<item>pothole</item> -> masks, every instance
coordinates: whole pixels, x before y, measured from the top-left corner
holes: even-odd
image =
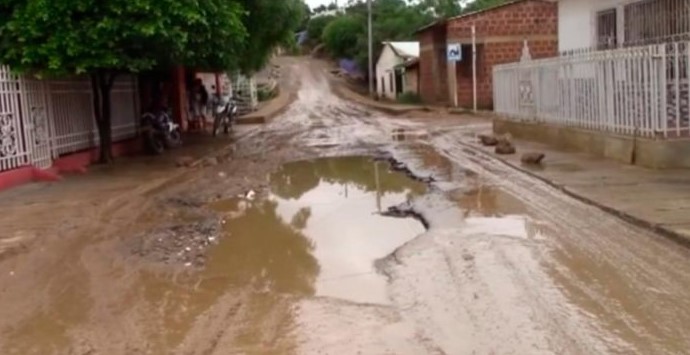
[[[361,303],[388,303],[385,277],[377,272],[374,265],[375,261],[387,256],[400,246],[424,232],[424,226],[414,219],[389,218],[381,214],[389,207],[426,193],[426,184],[408,178],[405,174],[391,170],[389,164],[366,157],[345,157],[341,158],[328,158],[287,164],[271,175],[270,192],[266,199],[252,202],[233,200],[214,205],[227,221],[223,228],[224,236],[217,247],[211,250],[206,272],[232,274],[231,279],[250,284],[261,290],[316,296],[333,297]]]

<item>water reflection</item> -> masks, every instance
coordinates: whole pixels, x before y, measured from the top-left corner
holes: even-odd
[[[313,255],[320,265],[315,284],[315,295],[343,298],[358,302],[387,303],[385,279],[374,270],[374,260],[385,257],[407,241],[423,232],[423,228],[417,221],[386,218],[377,213],[383,208],[400,203],[425,191],[425,185],[413,181],[402,174],[389,171],[387,164],[373,161],[364,157],[331,158],[288,164],[271,176],[272,199],[277,205],[277,212],[284,224],[288,224],[301,231],[314,248]]]

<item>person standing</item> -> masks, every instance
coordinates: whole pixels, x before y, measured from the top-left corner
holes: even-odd
[[[198,126],[202,131],[205,130],[206,116],[208,102],[209,96],[208,92],[200,78],[195,79],[191,90],[190,91],[190,105],[192,113],[192,119]]]

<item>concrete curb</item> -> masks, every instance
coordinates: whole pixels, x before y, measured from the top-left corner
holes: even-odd
[[[392,115],[397,116],[416,111],[431,111],[429,107],[421,105],[420,106],[410,105],[391,105],[384,103],[374,101],[357,93],[346,87],[344,83],[334,79],[335,80],[331,80],[331,86],[335,94],[342,99],[348,101],[352,101],[374,110],[380,111]]]
[[[257,124],[263,124],[268,122],[277,116],[285,112],[296,99],[296,93],[288,93],[281,89],[279,95],[270,102],[262,109],[252,113],[239,117],[236,123],[240,125]]]
[[[459,142],[457,143],[469,149],[486,158],[498,161],[513,169],[526,174],[552,187],[577,200],[593,207],[595,207],[624,221],[639,227],[661,235],[674,242],[686,248],[690,248],[690,237],[684,235],[647,220],[632,215],[624,211],[608,206],[576,192],[564,185],[542,176],[511,162],[486,152],[478,147],[467,143]]]

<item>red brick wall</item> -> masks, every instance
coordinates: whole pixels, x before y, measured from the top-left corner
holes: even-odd
[[[439,26],[431,27],[420,33],[419,37],[420,45],[420,63],[419,67],[420,83],[420,95],[423,101],[430,103],[446,103],[448,100],[448,84],[447,63],[445,59],[446,30],[444,24]]]
[[[481,109],[493,107],[492,80],[492,69],[494,65],[519,61],[522,55],[523,41],[527,39],[531,54],[534,59],[557,55],[558,47],[557,37],[558,31],[558,17],[557,4],[544,0],[525,0],[475,14],[449,20],[445,27],[447,39],[447,43],[461,43],[469,46],[472,38],[471,29],[475,25],[477,44],[477,77],[478,103]],[[426,102],[439,102],[439,88],[431,84],[436,80],[445,87],[443,92],[448,93],[448,75],[441,73],[434,74],[430,69],[432,60],[431,53],[422,52],[420,57],[421,95]],[[473,101],[471,68],[472,62],[471,55],[467,55],[464,61],[457,64],[456,75],[458,86],[458,101],[460,106],[471,107]],[[431,40],[430,30],[420,34],[420,45],[423,50]],[[432,92],[425,92],[432,88],[436,89]]]
[[[545,0],[525,0],[472,15],[465,16],[449,20],[447,27],[449,39],[458,38],[471,38],[471,26],[475,25],[478,39],[488,36],[517,36],[540,35],[557,35],[558,26],[557,5],[553,2]]]

